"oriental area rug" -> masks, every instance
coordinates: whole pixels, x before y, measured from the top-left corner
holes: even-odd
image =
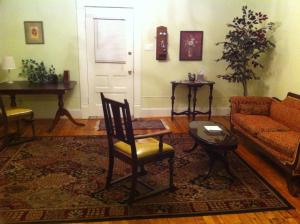
[[[278,210],[291,208],[290,204],[259,176],[235,153],[229,154],[229,162],[236,179],[229,183],[222,173],[222,169],[216,169],[216,174],[203,182],[191,182],[195,177],[206,172],[208,165],[208,158],[204,151],[200,148],[188,153],[182,151],[193,146],[193,140],[186,134],[175,134],[164,141],[172,144],[175,149],[174,182],[177,189],[173,192],[165,192],[137,202],[130,206],[121,202],[128,196],[130,188],[129,182],[122,182],[108,190],[104,190],[107,165],[107,143],[106,136],[96,137],[41,137],[34,141],[15,148],[8,148],[0,153],[1,168],[0,173],[0,220],[5,223],[42,222],[72,222],[121,219],[167,217],[202,215]],[[141,178],[150,186],[157,187],[168,183],[168,168],[167,161],[150,164],[145,167],[148,173]],[[117,160],[115,164],[114,179],[130,173],[130,168],[122,162]],[[142,194],[146,190],[140,185],[137,193]]]
[[[157,129],[165,129],[165,127],[162,121],[163,120],[154,120],[138,119],[134,119],[132,123],[133,127],[133,129],[138,130],[143,130],[152,129],[150,130]],[[100,122],[100,125],[97,121],[97,126],[98,130],[105,130],[105,122],[102,118],[99,122]]]

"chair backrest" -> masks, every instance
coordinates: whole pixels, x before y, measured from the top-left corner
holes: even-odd
[[[122,141],[130,145],[131,149],[132,158],[135,159],[137,158],[135,143],[133,131],[130,111],[128,102],[125,98],[124,103],[122,103],[105,97],[103,93],[101,93],[101,97],[104,116],[106,129],[109,145],[110,150],[114,150],[113,143],[114,139]]]

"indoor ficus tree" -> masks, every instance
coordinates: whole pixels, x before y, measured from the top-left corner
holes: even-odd
[[[272,30],[274,23],[270,22],[268,23],[265,21],[269,18],[265,14],[248,9],[247,6],[242,6],[242,17],[235,17],[232,23],[227,25],[230,29],[223,42],[219,42],[215,45],[223,45],[223,49],[222,56],[217,61],[225,60],[229,64],[226,69],[227,73],[216,76],[230,82],[239,83],[243,84],[244,96],[248,96],[247,84],[248,80],[258,80],[259,78],[254,71],[257,67],[263,68],[263,66],[259,60],[260,56],[269,49],[275,47],[275,44],[268,39],[268,33]]]

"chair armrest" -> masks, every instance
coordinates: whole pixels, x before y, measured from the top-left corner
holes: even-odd
[[[159,153],[162,153],[163,151],[163,136],[167,134],[171,134],[172,132],[169,130],[162,130],[164,131],[160,131],[158,132],[152,133],[141,135],[139,135],[135,136],[135,139],[140,139],[152,137],[159,137]]]
[[[153,133],[145,134],[141,135],[137,135],[133,137],[136,139],[140,139],[152,137],[157,137],[162,136],[167,134],[171,134],[172,132],[169,130],[162,130],[164,131],[160,131]]]

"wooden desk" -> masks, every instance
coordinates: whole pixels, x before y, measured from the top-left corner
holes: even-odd
[[[50,132],[52,131],[58,122],[61,116],[67,116],[70,121],[79,126],[84,126],[84,124],[75,121],[68,110],[64,108],[64,104],[63,97],[66,91],[73,89],[76,84],[76,81],[71,81],[68,83],[49,84],[51,83],[43,84],[34,84],[27,81],[15,81],[12,83],[0,83],[0,95],[10,95],[11,101],[11,105],[12,107],[16,106],[16,95],[24,94],[29,95],[53,94],[58,96],[58,109],[49,131]]]
[[[211,117],[211,111],[213,86],[216,82],[208,81],[191,81],[183,80],[181,81],[173,81],[171,82],[172,86],[172,93],[171,100],[172,104],[171,117],[173,121],[174,114],[175,115],[187,115],[189,118],[192,113],[192,117],[194,121],[195,115],[200,114],[208,114],[209,116],[209,121]],[[188,106],[187,110],[180,112],[175,112],[174,110],[175,94],[175,90],[178,85],[183,85],[188,87]],[[197,96],[197,89],[202,87],[203,86],[209,86],[209,110],[206,112],[197,111],[195,108],[196,108]],[[192,89],[193,91],[193,110],[191,110],[191,103]]]

